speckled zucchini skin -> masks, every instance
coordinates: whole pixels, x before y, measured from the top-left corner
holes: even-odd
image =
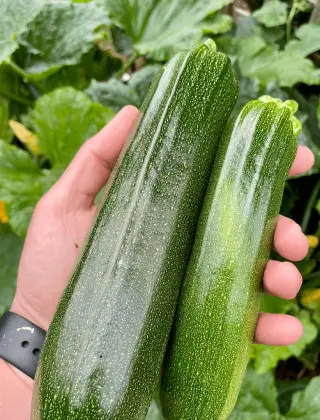
[[[264,268],[270,253],[276,221],[280,207],[286,178],[296,152],[296,137],[300,124],[293,115],[297,105],[292,101],[283,102],[267,97],[246,104],[233,126],[229,126],[222,137],[200,216],[192,252],[178,305],[176,318],[165,363],[165,374],[162,390],[163,412],[166,420],[225,420],[233,409],[247,364],[258,313],[261,285]]]
[[[181,284],[191,249],[197,221],[219,139],[236,100],[238,89],[229,60],[224,54],[216,53],[213,42],[199,46],[190,52],[181,52],[172,59],[154,82],[142,108],[141,120],[133,139],[129,142],[107,186],[107,193],[97,214],[94,226],[50,327],[37,371],[33,403],[32,420],[93,420],[108,419],[127,420],[144,419],[157,383]]]

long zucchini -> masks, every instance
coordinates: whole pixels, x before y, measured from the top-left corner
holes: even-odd
[[[294,101],[283,102],[266,96],[246,104],[233,126],[229,126],[222,137],[198,224],[194,245],[182,289],[173,330],[173,335],[165,363],[165,374],[162,391],[164,417],[169,420],[223,420],[227,418],[235,403],[247,363],[258,314],[261,284],[264,268],[270,253],[277,216],[279,212],[286,178],[296,152],[296,137],[299,131],[300,123],[293,115],[297,108]]]
[[[37,372],[33,403],[32,420],[118,419],[129,420],[144,419],[157,382],[172,323],[180,286],[185,272],[197,221],[219,139],[236,100],[238,89],[229,60],[226,56],[215,51],[215,45],[209,42],[201,45],[190,52],[182,52],[173,57],[153,83],[142,108],[141,120],[133,139],[129,143],[107,186],[107,193],[97,214],[92,231],[60,303],[48,333]]]

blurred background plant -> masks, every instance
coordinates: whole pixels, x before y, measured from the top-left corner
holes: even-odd
[[[309,146],[315,154],[315,166],[308,174],[287,181],[282,209],[283,214],[295,219],[309,237],[310,249],[307,259],[297,264],[304,280],[302,289],[297,298],[289,302],[270,296],[263,296],[261,311],[295,314],[304,324],[304,335],[298,343],[287,347],[273,347],[253,345],[250,365],[235,409],[230,420],[265,420],[296,419],[315,420],[320,418],[320,360],[320,222],[320,0],[314,0],[188,0],[93,0],[89,1],[1,0],[0,5],[0,280],[0,314],[10,306],[14,291],[19,259],[33,208],[39,199],[59,177],[83,142],[105,125],[122,106],[129,104],[140,106],[153,78],[161,66],[177,51],[191,47],[205,37],[214,39],[219,49],[230,56],[240,84],[240,95],[235,112],[247,101],[265,93],[284,99],[293,98],[299,103],[298,116],[304,124],[298,143]],[[162,420],[159,403],[156,398],[149,409],[148,420]]]

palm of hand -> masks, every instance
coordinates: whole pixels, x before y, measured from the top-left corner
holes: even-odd
[[[127,107],[98,134],[84,145],[61,178],[39,203],[35,211],[29,230],[20,264],[17,291],[12,307],[13,311],[19,313],[47,330],[51,321],[59,299],[66,285],[91,224],[95,210],[94,198],[106,181],[122,147],[131,130],[138,111],[132,107]],[[271,344],[288,344],[295,341],[302,334],[300,322],[287,315],[271,315],[265,314],[260,316],[256,333],[256,341]],[[271,260],[267,266],[264,278],[265,291],[286,298],[293,298],[298,291],[301,284],[301,277],[295,268],[291,263],[279,263]],[[308,248],[307,242],[298,225],[289,219],[280,216],[275,235],[275,248],[284,257],[293,260],[298,260],[304,257]],[[290,173],[301,173],[310,168],[313,162],[313,156],[307,148],[300,148]]]

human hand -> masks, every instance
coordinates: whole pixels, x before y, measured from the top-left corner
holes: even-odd
[[[123,109],[102,131],[85,143],[60,179],[40,201],[35,210],[29,229],[20,263],[17,289],[11,311],[19,314],[45,329],[49,326],[59,299],[62,294],[77,258],[81,246],[90,227],[95,210],[94,198],[109,178],[111,170],[138,114],[138,110],[130,106]],[[302,327],[300,321],[288,315],[260,314],[255,335],[256,342],[274,345],[287,345],[296,341],[302,335]],[[291,262],[268,261],[264,276],[264,291],[291,300],[297,293],[301,285],[301,275]],[[296,261],[304,258],[308,250],[308,243],[299,226],[290,219],[279,216],[274,239],[274,247],[279,254],[289,260]],[[300,146],[295,161],[290,172],[291,175],[303,173],[313,165],[313,156],[308,148]],[[30,408],[32,390],[32,380],[8,366],[6,375],[17,374],[24,385],[24,397]],[[16,414],[12,418],[25,418]]]

